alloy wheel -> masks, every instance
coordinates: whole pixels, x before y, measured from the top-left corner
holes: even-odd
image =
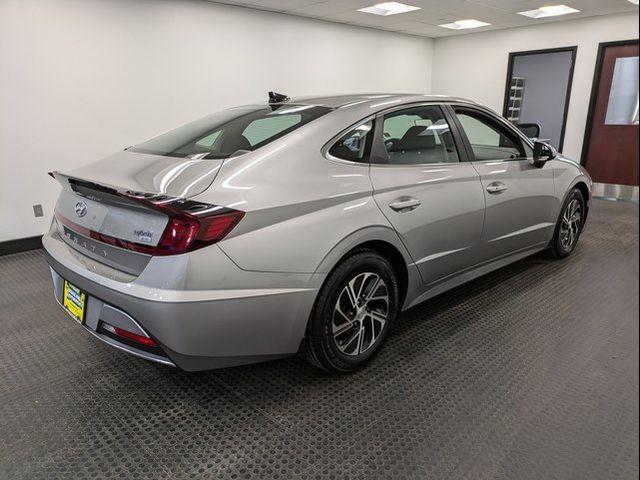
[[[348,281],[338,297],[334,308],[332,322],[332,334],[335,345],[343,354],[353,356],[360,355],[374,346],[385,326],[389,313],[389,293],[385,281],[377,274],[370,272],[358,274]]]
[[[582,222],[582,208],[580,202],[574,198],[568,204],[563,215],[560,228],[560,242],[563,248],[568,251],[573,247],[577,240],[580,230]]]

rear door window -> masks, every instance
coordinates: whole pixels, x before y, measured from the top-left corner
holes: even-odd
[[[440,107],[436,105],[424,105],[392,112],[384,116],[383,125],[383,139],[390,164],[405,165],[450,163],[456,163],[460,161],[458,153],[450,127]]]

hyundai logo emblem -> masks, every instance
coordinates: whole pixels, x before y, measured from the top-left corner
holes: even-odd
[[[78,217],[82,217],[86,215],[87,211],[87,206],[85,202],[81,201],[80,201],[75,204],[74,208],[75,212]]]

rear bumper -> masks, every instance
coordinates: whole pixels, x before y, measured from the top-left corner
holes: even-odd
[[[123,311],[118,308],[106,303],[96,296],[89,294],[87,301],[85,318],[82,326],[93,335],[100,340],[116,348],[127,352],[139,357],[156,362],[171,366],[176,366],[168,357],[166,354],[149,352],[118,341],[110,336],[101,333],[100,328],[100,322],[103,321],[131,332],[148,335],[133,318]],[[54,287],[54,295],[58,304],[62,307],[63,299],[63,283],[65,279],[60,275],[50,266],[50,271]],[[50,261],[50,264],[55,262]]]
[[[62,284],[64,278],[88,293],[85,328],[101,340],[117,348],[147,359],[191,371],[226,367],[270,360],[292,355],[298,351],[317,291],[314,287],[243,289],[226,289],[187,291],[182,298],[173,290],[168,291],[139,285],[136,280],[118,281],[106,276],[99,276],[88,268],[82,257],[62,241],[53,230],[43,237],[46,259],[50,265],[57,302],[62,303]],[[152,338],[159,344],[164,355],[151,354],[120,343],[100,333],[99,326],[101,320],[134,332],[138,329]],[[283,274],[274,274],[274,284],[283,287]]]

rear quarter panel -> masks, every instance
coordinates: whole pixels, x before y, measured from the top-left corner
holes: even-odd
[[[238,226],[218,245],[239,267],[246,270],[276,272],[312,273],[331,268],[325,259],[336,254],[335,247],[341,244],[348,245],[350,237],[360,230],[380,228],[392,232],[391,236],[399,242],[395,233],[373,200],[368,164],[329,159],[322,156],[321,149],[328,140],[357,120],[353,116],[336,111],[261,149],[226,161],[211,188],[198,197],[208,202],[242,210],[247,213]]]

